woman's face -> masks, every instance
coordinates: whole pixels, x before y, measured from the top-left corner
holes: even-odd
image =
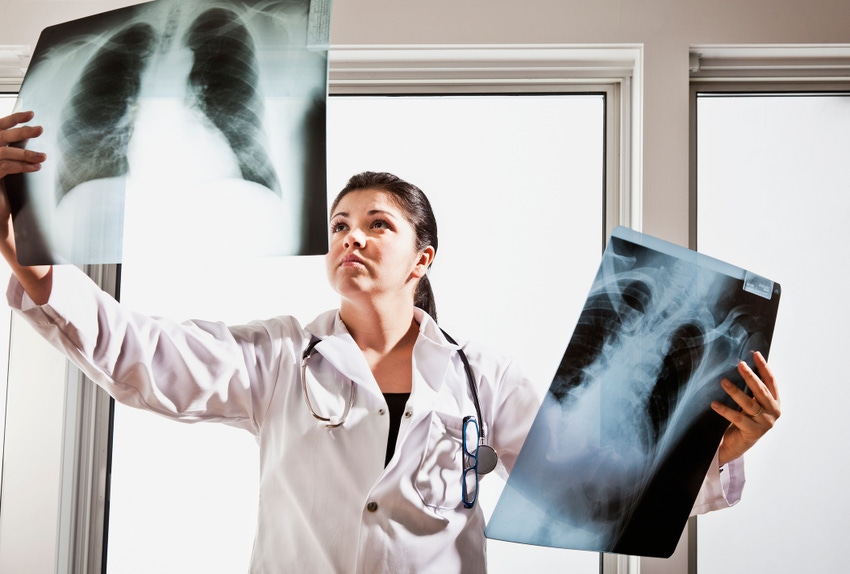
[[[396,296],[401,295],[412,297],[417,281],[425,272],[433,257],[433,249],[429,247],[417,253],[415,230],[391,195],[381,190],[365,189],[350,192],[341,199],[331,215],[330,224],[330,248],[326,258],[327,272],[331,286],[345,299],[355,300],[364,297]]]

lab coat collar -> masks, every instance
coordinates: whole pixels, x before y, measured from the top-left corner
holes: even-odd
[[[340,318],[338,311],[332,310],[321,314],[306,326],[306,330],[313,336],[320,340],[315,347],[316,352],[333,365],[337,370],[354,383],[365,387],[371,392],[380,396],[380,391],[365,358]]]
[[[435,391],[439,391],[445,379],[452,355],[456,354],[459,347],[449,342],[437,324],[429,315],[419,308],[414,308],[414,318],[419,324],[419,336],[414,348],[414,356],[415,366],[419,371],[427,385]]]
[[[332,310],[321,314],[305,327],[307,331],[320,340],[315,349],[338,370],[353,381],[366,385],[373,392],[381,394],[362,353],[353,351],[359,349],[339,316],[338,310]],[[440,390],[452,356],[459,347],[449,342],[445,337],[437,324],[429,315],[419,308],[414,308],[414,318],[419,325],[419,336],[414,347],[414,368],[418,370],[426,384],[434,390]]]

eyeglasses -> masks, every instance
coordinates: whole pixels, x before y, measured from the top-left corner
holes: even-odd
[[[479,474],[478,470],[479,452],[479,429],[477,421],[474,416],[466,416],[463,420],[463,459],[464,467],[462,479],[462,497],[464,508],[472,508],[476,502],[478,491]]]

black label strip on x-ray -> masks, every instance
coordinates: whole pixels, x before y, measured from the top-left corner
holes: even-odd
[[[774,282],[770,280],[755,274],[749,271],[746,271],[744,280],[743,289],[746,291],[770,300],[772,297],[774,286]]]
[[[307,27],[307,36],[306,49],[314,51],[324,51],[329,49],[329,42],[332,0],[310,0]]]

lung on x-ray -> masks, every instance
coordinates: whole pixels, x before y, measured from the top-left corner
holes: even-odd
[[[157,0],[49,27],[42,32],[21,89],[16,110],[35,110],[35,123],[45,126],[44,136],[25,145],[49,154],[41,172],[9,178],[19,255],[22,263],[120,263],[130,243],[166,257],[192,257],[206,252],[241,256],[318,254],[326,252],[325,108],[327,89],[327,43],[330,0]]]
[[[489,538],[546,546],[653,557],[669,557],[675,548],[728,422],[709,408],[713,399],[735,406],[719,385],[724,376],[746,389],[735,368],[740,359],[751,363],[755,350],[767,355],[773,332],[780,294],[778,283],[709,257],[621,227],[613,232],[574,333],[485,531]]]

